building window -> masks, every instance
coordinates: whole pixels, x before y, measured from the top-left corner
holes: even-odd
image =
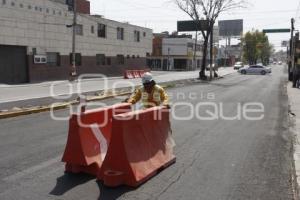
[[[38,11],[38,7],[36,6],[35,5],[35,10]]]
[[[135,55],[132,55],[132,59],[135,59]]]
[[[61,16],[62,14],[62,12],[60,10],[58,14]]]
[[[91,33],[94,34],[94,26],[91,26]]]
[[[46,12],[47,13],[49,13],[49,9],[47,7]]]
[[[30,5],[28,5],[28,9],[31,10],[32,8],[32,6]]]
[[[11,2],[11,6],[15,6],[15,3],[13,2]]]
[[[137,54],[137,58],[140,58],[139,54],[138,56]]]
[[[2,0],[2,4],[5,5],[6,4],[6,0]]]
[[[96,54],[96,64],[99,65],[105,65],[105,55],[103,54]]]
[[[146,32],[143,32],[143,37],[146,37]]]
[[[122,55],[117,55],[117,63],[120,65],[124,64],[125,62],[124,56]]]
[[[111,65],[111,58],[107,57],[106,59],[106,63],[107,65]]]
[[[76,66],[81,66],[82,64],[82,58],[81,53],[75,53],[75,62]],[[70,63],[72,66],[72,60],[73,56],[72,55],[74,54],[70,53]]]
[[[81,35],[82,37],[83,33],[83,25],[77,24],[75,27],[75,31],[76,35]]]
[[[106,38],[106,25],[102,24],[98,24],[98,37]]]
[[[124,28],[122,28],[118,27],[117,30],[117,39],[120,40],[124,40]]]
[[[41,13],[43,11],[42,7],[40,7],[39,10]]]
[[[53,15],[57,14],[56,13],[55,9],[54,11],[53,9]]]
[[[22,3],[20,4],[20,8],[23,8],[24,7]]]
[[[140,32],[138,31],[134,31],[134,41],[136,42],[140,42]]]
[[[125,58],[130,59],[130,55],[126,55],[128,56]]]
[[[51,66],[60,66],[60,54],[55,52],[47,52],[47,64]]]

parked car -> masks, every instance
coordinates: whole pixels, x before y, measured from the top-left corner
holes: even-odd
[[[279,60],[278,65],[282,65],[282,61],[280,61]]]
[[[239,72],[242,74],[259,74],[264,75],[268,73],[271,73],[272,71],[270,67],[268,67],[260,65],[252,65],[248,67],[246,67],[239,69]]]
[[[236,62],[234,66],[234,70],[238,70],[242,68],[243,68],[243,63],[241,62]]]

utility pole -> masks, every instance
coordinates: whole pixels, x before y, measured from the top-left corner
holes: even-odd
[[[196,70],[197,68],[196,56],[197,50],[197,45],[198,41],[197,43],[198,39],[198,31],[196,31],[196,35],[195,39],[194,48],[193,63],[193,69],[191,70]]]
[[[73,0],[73,22],[72,26],[73,30],[72,37],[72,67],[71,74],[73,80],[73,75],[74,77],[77,73],[76,68],[76,37],[77,15],[77,0]]]
[[[170,47],[168,47],[168,53],[167,66],[167,71],[170,71]]]
[[[210,42],[210,80],[212,80],[213,64],[213,30],[214,26],[213,26],[214,24],[212,20],[211,23],[211,27]]]

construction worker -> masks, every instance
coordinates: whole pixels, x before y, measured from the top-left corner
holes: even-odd
[[[142,79],[143,87],[136,90],[134,94],[128,99],[125,101],[129,103],[134,104],[141,100],[144,107],[145,108],[150,108],[156,106],[161,106],[159,105],[165,106],[169,109],[170,108],[168,95],[166,93],[164,89],[155,82],[153,78],[151,73],[148,72],[143,75]]]

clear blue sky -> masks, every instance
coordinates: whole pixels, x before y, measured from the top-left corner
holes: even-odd
[[[153,0],[149,1],[143,0],[90,0],[92,13],[97,14],[104,15],[106,18],[124,22],[129,22],[132,24],[143,26],[150,28],[155,32],[169,31],[170,32],[176,30],[176,24],[177,20],[185,20],[190,18],[188,16],[176,7],[172,0]],[[249,0],[249,5],[247,9],[234,10],[229,13],[225,13],[218,19],[244,19],[244,27],[245,31],[253,29],[257,29],[261,30],[265,28],[290,28],[290,20],[292,17],[296,18],[296,29],[300,29],[300,9],[298,0]],[[269,34],[269,39],[278,49],[282,40],[286,40],[289,38],[289,34]]]

